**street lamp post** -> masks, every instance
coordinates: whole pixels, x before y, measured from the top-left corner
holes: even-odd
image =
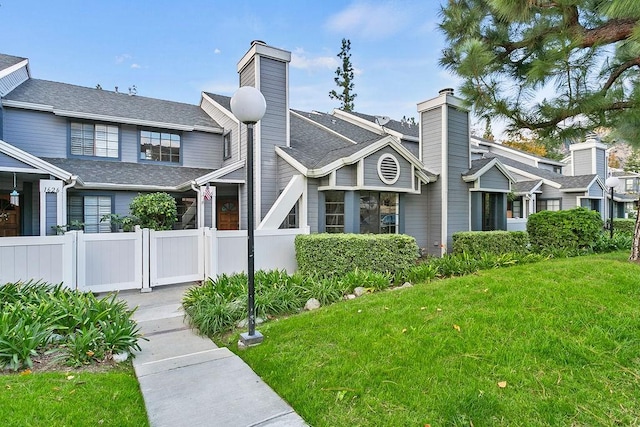
[[[255,329],[255,304],[254,297],[255,293],[254,276],[254,191],[253,155],[254,147],[253,126],[264,116],[266,109],[266,102],[264,97],[258,89],[250,86],[243,86],[237,90],[231,99],[230,104],[231,111],[239,121],[247,125],[247,198],[248,266],[247,270],[248,282],[248,332],[240,334],[240,342],[246,346],[257,345],[263,341],[263,335]]]
[[[614,215],[614,188],[618,186],[620,182],[619,178],[615,176],[610,176],[605,180],[605,185],[610,188],[610,203],[609,218],[610,238],[613,239],[614,229],[613,219]]]

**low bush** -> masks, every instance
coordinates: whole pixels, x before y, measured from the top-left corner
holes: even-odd
[[[483,254],[520,253],[528,252],[529,238],[527,233],[523,231],[470,231],[454,233],[452,237],[453,241],[453,254],[458,254],[467,253],[473,256],[479,256]]]
[[[614,219],[613,221],[614,229],[614,233],[620,233],[629,234],[633,235],[635,227],[635,219]]]
[[[419,248],[414,238],[406,235],[385,234],[338,234],[320,233],[322,234],[298,235],[295,240],[296,257],[300,273],[329,277],[334,275],[342,276],[356,269],[380,273],[388,273],[393,275],[398,271],[402,271],[414,265],[419,255]]]
[[[138,327],[131,317],[133,312],[127,310],[125,302],[116,300],[116,295],[111,295],[100,299],[91,294],[68,289],[62,286],[35,282],[9,283],[0,286],[0,359],[0,367],[7,367],[16,371],[24,366],[33,367],[33,358],[45,352],[55,352],[66,363],[72,365],[81,365],[110,358],[114,354],[140,349],[138,341],[141,337]]]
[[[576,250],[592,247],[602,232],[603,222],[598,212],[581,207],[570,210],[554,211],[542,211],[528,216],[527,229],[532,248],[537,251]]]

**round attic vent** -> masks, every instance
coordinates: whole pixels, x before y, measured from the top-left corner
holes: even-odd
[[[390,154],[383,154],[378,161],[378,174],[381,180],[386,184],[391,185],[396,183],[399,178],[400,174],[400,166],[398,161],[396,157]]]

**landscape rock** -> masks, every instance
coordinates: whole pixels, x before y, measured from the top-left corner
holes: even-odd
[[[365,294],[368,291],[363,287],[356,287],[354,290],[354,295],[357,297],[359,297]]]
[[[240,328],[244,328],[248,327],[248,318],[244,318],[237,323],[237,327]],[[258,325],[264,323],[264,319],[260,318],[261,317],[256,317],[256,325]]]
[[[310,298],[306,303],[304,307],[304,310],[311,311],[317,309],[321,307],[320,301],[314,298]]]
[[[350,300],[356,299],[356,295],[352,294],[349,294],[345,296],[345,299]]]

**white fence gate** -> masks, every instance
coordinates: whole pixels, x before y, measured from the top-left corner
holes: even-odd
[[[63,284],[84,291],[101,292],[131,289],[149,290],[155,286],[203,280],[221,274],[245,271],[247,267],[247,231],[220,231],[207,228],[191,230],[157,231],[137,228],[133,233],[89,234],[76,231],[69,232],[62,236],[30,237],[9,237],[0,239],[0,283],[34,280]],[[286,230],[256,230],[255,235],[255,269],[284,269],[291,273],[296,270],[294,239],[297,234],[308,234],[308,229],[290,229]]]

